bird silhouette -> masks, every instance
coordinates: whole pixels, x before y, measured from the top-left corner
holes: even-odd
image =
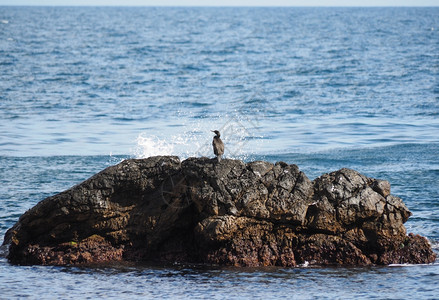
[[[213,132],[216,134],[213,139],[213,142],[212,142],[214,153],[216,157],[218,162],[222,161],[221,160],[221,158],[224,153],[224,144],[221,139],[220,136],[220,132],[217,130],[215,130],[211,132]]]

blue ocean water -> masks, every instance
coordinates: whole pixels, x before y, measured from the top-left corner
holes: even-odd
[[[390,180],[393,194],[402,198],[413,214],[406,224],[407,230],[427,237],[438,253],[439,244],[439,8],[138,8],[0,7],[0,237],[17,221],[19,216],[42,199],[71,187],[106,167],[127,158],[171,153],[182,157],[211,155],[211,130],[220,129],[226,145],[225,157],[252,160],[284,161],[297,164],[310,178],[344,167],[353,168],[368,176]],[[282,298],[438,298],[439,261],[431,265],[354,268],[267,268],[245,269],[177,265],[172,267],[127,264],[84,268],[68,267],[13,266],[0,256],[0,298],[254,298],[275,299]]]

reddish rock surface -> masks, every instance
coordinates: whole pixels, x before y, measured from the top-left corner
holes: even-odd
[[[359,265],[405,263],[432,263],[436,257],[427,240],[419,235],[407,234],[404,225],[411,214],[400,198],[391,195],[389,182],[367,177],[353,170],[345,169],[323,175],[311,182],[296,166],[281,162],[274,164],[262,161],[246,163],[236,160],[217,161],[205,158],[190,158],[181,162],[178,157],[159,156],[138,160],[128,160],[106,169],[73,188],[44,200],[21,216],[18,222],[6,233],[4,245],[9,246],[8,259],[14,264],[72,265],[130,260],[141,260],[159,262],[189,262],[239,266],[279,266],[292,267],[305,263],[317,265]]]

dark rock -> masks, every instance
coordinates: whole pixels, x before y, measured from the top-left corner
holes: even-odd
[[[401,244],[393,249],[382,254],[379,258],[379,264],[421,264],[426,262],[434,261],[437,257],[430,251],[430,245],[427,239],[424,237],[410,233],[404,240]]]
[[[281,162],[274,164],[260,161],[248,163],[226,159],[219,162],[205,158],[190,158],[182,162],[177,157],[165,156],[138,160],[128,160],[108,168],[73,188],[44,200],[21,216],[18,222],[6,233],[4,244],[9,245],[8,261],[17,264],[42,264],[57,265],[107,262],[123,260],[143,260],[167,262],[189,262],[241,266],[293,266],[306,263],[321,265],[339,264],[346,265],[360,265],[402,263],[430,263],[436,259],[426,238],[406,234],[404,224],[411,214],[401,199],[390,194],[390,184],[386,181],[369,178],[353,170],[345,169],[323,175],[311,182],[296,166]]]
[[[31,244],[21,251],[22,256],[19,259],[21,264],[61,265],[72,264],[85,264],[121,261],[123,258],[123,246],[116,247],[112,246],[110,242],[97,235],[93,235],[79,242],[67,242],[52,246],[43,246]],[[14,261],[13,257],[9,258]]]

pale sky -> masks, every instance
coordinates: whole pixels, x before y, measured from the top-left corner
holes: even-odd
[[[205,0],[165,0],[161,1],[153,0],[0,0],[0,5],[46,5],[51,6],[55,5],[70,6],[439,6],[439,0],[213,0],[209,1]]]

